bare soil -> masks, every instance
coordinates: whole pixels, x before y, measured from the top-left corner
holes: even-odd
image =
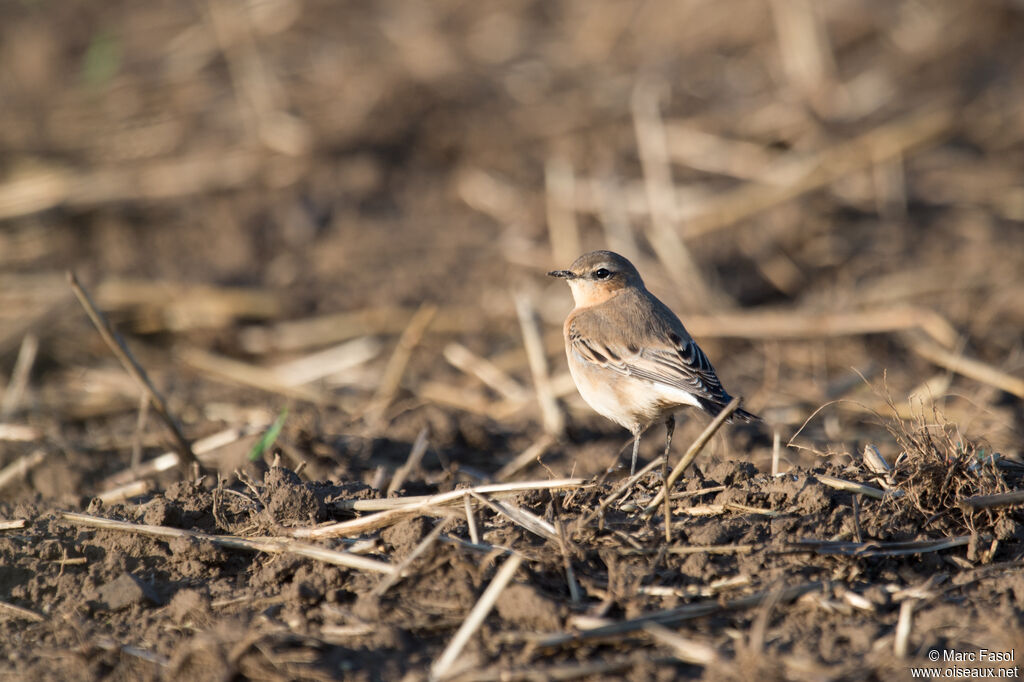
[[[725,461],[705,469],[694,467],[673,507],[673,543],[665,543],[661,515],[643,518],[642,509],[660,487],[657,473],[643,477],[629,495],[596,520],[590,516],[615,486],[606,482],[567,494],[523,493],[513,504],[565,529],[562,541],[546,540],[486,508],[474,513],[481,540],[471,544],[465,517],[409,518],[371,536],[358,552],[402,563],[438,523],[445,532],[408,566],[408,574],[380,595],[378,576],[293,556],[233,551],[193,538],[158,539],[135,532],[103,530],[70,522],[40,503],[4,504],[5,518],[26,518],[27,526],[0,537],[7,601],[31,607],[36,616],[4,619],[9,674],[35,678],[197,678],[232,677],[395,679],[423,675],[512,547],[527,560],[459,661],[471,678],[544,676],[597,661],[596,674],[638,679],[667,676],[737,679],[773,669],[778,676],[848,678],[897,675],[909,662],[896,660],[891,649],[902,603],[912,602],[918,628],[909,656],[922,659],[929,648],[969,650],[981,643],[995,651],[1021,646],[1019,630],[994,626],[1015,621],[1024,595],[1017,556],[1024,548],[1017,514],[969,534],[954,555],[910,545],[944,536],[917,519],[900,519],[893,501],[864,499],[854,508],[851,494],[821,484],[819,475],[849,476],[850,470],[822,466],[773,477],[744,462]],[[347,491],[337,485],[304,481],[286,468],[266,470],[263,481],[231,494],[210,482],[173,484],[164,492],[109,506],[94,502],[86,512],[106,518],[215,534],[276,535],[327,517]],[[691,661],[644,630],[648,623],[666,625],[720,657],[715,662]],[[567,586],[566,560],[572,565],[578,601]],[[323,546],[350,550],[353,539],[323,542]]]

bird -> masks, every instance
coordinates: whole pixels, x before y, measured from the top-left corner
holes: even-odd
[[[575,306],[566,318],[563,328],[568,366],[581,397],[596,412],[629,430],[633,436],[631,476],[635,471],[641,435],[654,424],[663,421],[666,425],[666,458],[670,448],[675,425],[675,412],[682,407],[695,407],[716,416],[732,399],[721,383],[711,362],[669,307],[648,291],[636,267],[626,258],[612,251],[600,250],[583,254],[567,269],[548,272],[549,276],[566,280],[571,290]],[[761,420],[754,414],[739,407],[730,420],[753,422]]]

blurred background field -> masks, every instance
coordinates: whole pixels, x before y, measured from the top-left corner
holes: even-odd
[[[337,436],[376,392],[396,339],[418,306],[439,307],[388,405],[403,438],[411,441],[421,421],[447,422],[448,444],[478,451],[475,465],[493,467],[535,435],[541,422],[515,310],[514,294],[530,297],[541,316],[552,391],[569,411],[570,442],[619,432],[586,410],[567,381],[558,328],[571,303],[567,290],[542,275],[592,248],[613,248],[635,260],[654,291],[677,310],[715,362],[727,385],[787,440],[815,408],[835,400],[803,431],[816,451],[852,451],[884,378],[899,406],[914,394],[1010,456],[1020,451],[1024,308],[1024,78],[1021,4],[1013,2],[770,2],[348,3],[219,1],[194,4],[4,3],[2,13],[0,164],[0,385],[5,385],[4,422],[73,430],[72,442],[98,456],[71,465],[87,477],[124,464],[126,452],[108,437],[117,421],[134,430],[139,391],[116,366],[73,301],[63,273],[72,267],[118,326],[149,354],[147,363],[195,438],[213,429],[210,400],[275,412],[289,399],[326,408]],[[330,376],[255,373],[351,339]],[[496,392],[465,367],[477,357],[491,360],[509,380]],[[28,446],[7,440],[1,447],[8,462]],[[21,375],[15,368],[19,349],[35,359]]]
[[[1024,5],[1019,1],[774,0],[326,2],[314,0],[215,0],[151,3],[25,0],[0,4],[0,464],[0,499],[77,507],[133,478],[129,471],[170,448],[171,439],[75,302],[64,273],[71,268],[126,339],[192,440],[238,428],[235,451],[207,458],[226,475],[242,466],[253,440],[286,407],[290,409],[277,443],[284,463],[312,480],[356,481],[387,489],[420,432],[430,436],[417,485],[447,486],[502,475],[597,474],[612,463],[627,434],[591,412],[578,397],[565,368],[560,325],[572,302],[563,284],[543,276],[589,249],[611,248],[633,259],[656,295],[675,309],[716,365],[726,387],[767,420],[764,431],[728,430],[715,437],[709,458],[748,460],[767,472],[778,435],[782,469],[831,459],[842,463],[874,442],[891,461],[899,450],[878,415],[937,414],[1008,459],[1020,458],[1024,410]],[[707,423],[699,416],[685,424],[677,442],[688,443]],[[535,320],[542,353],[526,353]],[[645,440],[644,457],[653,458],[661,435]]]

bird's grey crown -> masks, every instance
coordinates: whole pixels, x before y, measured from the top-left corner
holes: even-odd
[[[627,279],[640,283],[642,281],[636,268],[628,259],[614,252],[605,250],[599,250],[583,254],[572,263],[570,270],[578,276],[585,276],[593,273],[602,268],[606,269],[613,274],[620,273],[624,274]]]

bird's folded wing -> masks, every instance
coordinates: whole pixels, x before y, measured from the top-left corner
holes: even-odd
[[[708,358],[693,340],[681,338],[675,335],[657,347],[635,345],[631,348],[620,344],[604,342],[582,334],[571,326],[569,336],[572,349],[585,361],[618,373],[673,387],[720,406],[730,399],[724,390]]]

